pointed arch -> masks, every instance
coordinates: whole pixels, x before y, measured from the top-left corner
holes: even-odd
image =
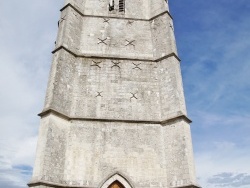
[[[129,181],[125,177],[118,173],[117,173],[113,175],[106,179],[106,181],[99,187],[102,188],[110,188],[113,186],[111,185],[116,185],[120,187],[121,188],[133,188],[133,187]]]

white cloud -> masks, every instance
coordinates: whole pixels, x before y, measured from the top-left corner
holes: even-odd
[[[212,176],[214,177],[209,178],[208,182],[217,186],[224,187],[230,187],[228,186],[235,187],[249,187],[250,185],[250,175],[246,173],[238,173],[240,174],[232,173],[228,173],[224,172],[224,173],[219,174]]]
[[[53,49],[53,42],[56,37],[57,19],[59,19],[59,11],[64,1],[52,1],[46,0],[40,1],[20,0],[13,0],[11,1],[5,1],[1,2],[0,21],[0,35],[1,39],[0,52],[0,105],[1,103],[0,113],[0,187],[8,188],[15,187],[26,187],[31,175],[30,172],[34,163],[34,157],[37,139],[37,135],[39,126],[39,117],[36,116],[42,109],[45,96],[45,92],[51,60],[51,55],[50,53]]]
[[[247,177],[249,180],[249,171],[250,167],[249,160],[250,151],[246,148],[239,148],[236,143],[226,142],[220,142],[222,143],[216,142],[212,143],[211,142],[204,145],[205,150],[200,152],[196,152],[196,166],[200,184],[205,188],[207,187],[211,188],[220,187],[224,187],[231,188],[237,186],[237,187],[246,188],[243,186],[250,186],[250,183],[245,181]],[[217,175],[224,173],[232,173],[231,179],[240,174],[244,174],[244,176],[236,181],[223,182],[223,178],[220,178],[221,182],[218,179]],[[211,144],[211,146],[206,145]]]

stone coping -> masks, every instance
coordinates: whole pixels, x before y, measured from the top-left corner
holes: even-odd
[[[41,112],[38,116],[43,117],[52,114],[62,118],[68,121],[89,121],[108,122],[114,122],[127,123],[146,124],[159,124],[163,126],[168,125],[168,124],[176,121],[183,120],[187,122],[188,123],[192,123],[192,122],[187,116],[183,115],[181,115],[174,117],[169,118],[161,121],[157,121],[153,120],[152,121],[148,120],[134,120],[116,119],[109,119],[95,118],[77,117],[71,117],[56,110],[49,108],[51,109],[46,109]]]
[[[95,187],[91,187],[81,186],[67,185],[59,184],[51,182],[40,180],[41,181],[32,182],[28,183],[28,185],[29,187],[44,186],[56,188],[97,188]],[[187,185],[175,187],[170,187],[173,188],[201,188],[200,186],[193,184],[189,185]]]
[[[43,186],[55,188],[95,188],[93,187],[79,186],[71,185],[67,185],[55,183],[42,180],[38,180],[40,181],[34,181],[33,183],[33,181],[27,184],[30,187]]]
[[[52,51],[53,54],[63,49],[75,57],[82,58],[87,58],[104,59],[121,60],[136,61],[153,62],[158,62],[171,57],[175,57],[180,63],[181,59],[174,53],[171,53],[162,57],[155,59],[149,59],[133,58],[126,58],[111,56],[103,56],[91,55],[77,54],[77,53],[72,51],[66,47],[62,45],[56,48],[56,49]]]
[[[131,18],[127,17],[123,17],[111,16],[107,16],[93,15],[89,15],[83,14],[80,10],[75,7],[70,3],[66,4],[60,11],[62,11],[69,7],[71,7],[73,9],[79,14],[83,17],[83,16],[88,17],[104,18],[122,19],[128,20],[141,21],[151,21],[161,16],[167,14],[173,21],[173,18],[170,13],[169,11],[165,11],[154,16],[148,19]]]

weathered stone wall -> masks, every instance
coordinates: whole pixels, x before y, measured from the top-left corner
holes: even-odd
[[[170,57],[159,62],[135,61],[100,58],[76,58],[68,52],[64,50],[60,50],[55,55],[48,89],[47,98],[45,109],[53,109],[71,117],[111,119],[130,120],[161,121],[173,118],[182,115],[186,115],[185,103],[179,61],[174,57]]]
[[[187,115],[184,96],[183,89],[181,74],[180,66],[180,62],[174,57],[170,57],[159,62],[159,66],[158,70],[160,94],[161,104],[161,108],[162,120],[170,119],[181,115]]]
[[[84,117],[91,118],[133,120],[160,120],[160,109],[159,92],[157,74],[158,76],[157,68],[154,68],[157,64],[149,62],[143,62],[123,60],[98,59],[86,58],[82,58],[78,63],[76,72],[77,78],[74,84],[74,95],[72,99],[74,103],[72,114],[73,117]],[[98,65],[94,63],[98,61]]]
[[[73,52],[82,55],[88,56],[92,55],[99,56],[112,56],[128,58],[139,58],[146,59],[153,58],[152,49],[151,29],[149,21],[129,20],[113,18],[91,17],[83,17],[78,13],[71,7],[69,7],[63,10],[61,18],[59,22],[59,28],[58,38],[56,43],[56,47],[64,46]]]
[[[52,70],[56,69],[51,76],[55,78],[51,81],[47,96],[50,96],[52,92],[54,96],[50,107],[46,102],[46,108],[52,108],[58,110],[62,113],[76,117],[100,118],[109,119],[159,120],[168,118],[172,118],[178,115],[186,115],[184,98],[183,94],[178,60],[173,57],[157,62],[153,60],[164,57],[170,54],[177,54],[173,31],[172,22],[168,15],[161,16],[151,21],[129,20],[110,18],[83,17],[70,7],[62,11],[63,19],[61,23],[58,38],[57,47],[63,46],[78,56],[84,56],[77,58],[68,52],[61,50],[55,53]],[[90,58],[90,56],[96,56],[96,58]],[[111,57],[115,59],[107,59]]]
[[[164,136],[164,146],[166,155],[166,159],[168,172],[168,181],[169,187],[180,187],[186,185],[195,185],[196,183],[195,173],[193,160],[193,156],[192,141],[190,131],[190,126],[184,121],[175,121],[163,127]]]
[[[150,21],[142,20],[131,20],[114,18],[96,17],[83,17],[71,7],[69,7],[63,10],[59,25],[60,29],[58,34],[58,38],[56,46],[59,47],[63,45],[72,51],[80,55],[91,56],[89,55],[108,56],[113,56],[127,58],[157,59],[172,53],[177,54],[172,20],[167,13]]]
[[[38,150],[34,172],[33,180],[47,182],[60,185],[86,187],[100,187],[101,183],[110,175],[118,173],[124,174],[126,178],[130,179],[133,186],[138,188],[161,187],[174,187],[195,184],[194,167],[192,155],[192,145],[189,125],[184,121],[177,120],[169,123],[163,126],[159,124],[134,123],[118,122],[79,121],[75,120],[70,122],[54,115],[50,115],[43,118],[41,123]]]
[[[58,23],[59,27],[58,35],[56,43],[56,48],[62,46],[63,46],[75,53],[79,53],[80,48],[80,44],[82,36],[81,32],[82,32],[83,19],[81,15],[73,9],[71,8],[73,7],[68,7],[62,11],[61,18],[60,18]]]
[[[68,133],[67,129],[69,123],[61,118],[54,116],[47,116],[42,118],[39,132],[39,136],[37,149],[37,153],[34,170],[33,175],[33,181],[43,181],[64,184],[65,161],[67,145],[67,139]]]
[[[149,10],[150,18],[151,18],[166,11],[169,11],[168,3],[166,3],[166,0],[151,0],[147,1],[149,2]]]
[[[153,53],[154,59],[158,59],[167,55],[174,53],[177,55],[176,43],[175,40],[173,24],[172,19],[166,14],[163,15],[152,20],[151,23],[152,40],[153,44]]]
[[[67,52],[63,50],[62,50],[57,53],[54,56],[51,69],[50,78],[48,86],[45,106],[45,110],[48,109],[53,109],[58,111],[64,114],[68,114],[69,115],[71,111],[72,99],[74,84],[74,78],[76,70],[76,60],[74,56]]]
[[[74,121],[70,128],[67,152],[66,165],[65,170],[67,173],[67,181],[73,181],[80,185],[95,187],[98,187],[101,181],[106,179],[107,176],[119,172],[125,175],[132,180],[135,187],[150,187],[151,184],[155,184],[156,187],[160,187],[160,185],[167,185],[167,175],[166,166],[164,166],[164,153],[163,144],[161,141],[162,130],[160,125],[153,125],[129,123],[112,123],[84,121]]]
[[[111,57],[136,58],[149,59],[153,57],[152,51],[151,30],[149,22],[137,20],[136,21],[132,20],[117,19],[105,18],[89,18],[85,17],[83,20],[82,30],[81,34],[82,34],[80,49],[81,54]]]

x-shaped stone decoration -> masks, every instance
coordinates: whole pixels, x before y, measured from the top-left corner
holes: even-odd
[[[78,17],[77,16],[77,13],[73,11],[74,16]]]
[[[64,17],[60,18],[60,20],[58,22],[58,28],[60,26],[60,22],[61,23],[66,20],[66,18],[65,20],[66,14]]]
[[[102,94],[104,92],[97,92],[96,98],[97,97],[103,97]]]
[[[98,38],[99,41],[98,44],[103,44],[107,45],[107,43],[105,42],[107,39],[108,38],[102,39]]]
[[[129,46],[130,45],[135,46],[134,42],[136,41],[134,40],[130,40],[132,41],[126,40],[127,44],[124,46]]]
[[[114,67],[118,67],[120,70],[120,65],[119,67],[120,62],[116,62],[112,61],[113,65],[112,64],[111,69]]]
[[[103,23],[109,23],[110,19],[108,18],[103,18],[104,22],[103,20]]]
[[[135,22],[131,20],[130,20],[126,23],[129,25],[131,25]]]
[[[136,96],[137,93],[134,93],[130,92],[132,96],[131,95],[130,100],[134,98],[134,99],[138,99]]]
[[[101,68],[100,64],[103,62],[100,62],[92,61],[94,64],[90,66],[97,66],[95,67]]]
[[[141,63],[137,64],[134,63],[132,64],[136,66],[132,69],[136,69],[143,70],[138,66],[141,65]]]

